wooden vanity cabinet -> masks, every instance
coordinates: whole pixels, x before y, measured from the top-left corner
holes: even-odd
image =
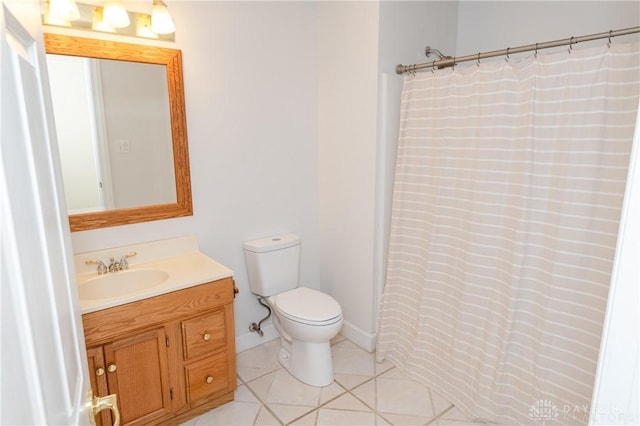
[[[122,425],[161,424],[178,424],[231,400],[236,386],[235,343],[233,316],[234,285],[231,277],[220,280],[107,309],[83,315],[83,321],[92,389],[95,395],[117,394]],[[111,416],[105,409],[97,420],[101,426],[111,425]]]

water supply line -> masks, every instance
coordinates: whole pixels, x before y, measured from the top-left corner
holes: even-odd
[[[261,326],[264,321],[268,319],[271,315],[271,309],[268,304],[263,301],[263,297],[262,296],[258,296],[258,302],[264,307],[268,310],[268,314],[257,323],[253,322],[250,324],[249,329],[252,332],[256,332],[262,337],[264,336],[264,332],[261,330]]]

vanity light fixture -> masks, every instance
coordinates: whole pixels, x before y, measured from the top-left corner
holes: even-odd
[[[160,34],[167,34],[175,32],[175,25],[166,5],[163,0],[153,0],[153,5],[151,15],[151,28],[155,33]]]
[[[45,22],[55,25],[70,26],[70,21],[76,20],[80,18],[79,8],[74,0],[50,0],[46,3]]]
[[[147,13],[138,11],[126,11],[122,0],[91,0],[91,4],[76,0],[40,0],[42,21],[46,25],[69,27],[82,30],[90,30],[128,36],[133,36],[164,41],[174,41],[176,27],[164,0],[153,0],[152,8]],[[77,13],[78,19],[74,18]],[[144,0],[148,4],[148,0]]]
[[[92,20],[92,30],[104,32],[114,33],[116,32],[115,28],[111,26],[104,22],[103,13],[103,7],[95,7]]]
[[[103,12],[103,17],[106,24],[114,28],[121,28],[128,27],[130,24],[128,13],[123,4],[121,0],[107,0],[104,5]]]
[[[149,15],[140,14],[137,18],[136,27],[136,35],[141,37],[157,39],[158,38],[158,34],[151,30],[151,16]]]

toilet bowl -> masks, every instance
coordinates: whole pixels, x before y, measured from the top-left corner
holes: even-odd
[[[325,293],[298,285],[300,242],[300,238],[293,233],[279,236],[245,242],[244,249],[250,288],[252,292],[269,305],[273,314],[274,326],[279,333],[281,346],[278,357],[279,361],[287,371],[299,380],[312,386],[322,387],[331,384],[334,379],[330,340],[338,334],[342,326],[343,320],[341,307],[335,299]]]
[[[330,344],[330,340],[338,334],[342,326],[343,320],[340,305],[331,297],[321,292],[303,287],[299,287],[293,290],[268,298],[268,302],[274,311],[275,315],[274,325],[280,334],[281,348],[279,352],[278,359],[282,366],[299,380],[309,385],[322,387],[331,384],[334,379],[333,367]]]

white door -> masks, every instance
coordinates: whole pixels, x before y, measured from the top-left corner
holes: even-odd
[[[1,312],[0,424],[89,424],[87,398],[90,387],[72,257],[70,234],[63,194],[46,69],[38,0],[0,0],[0,130],[0,244]]]

